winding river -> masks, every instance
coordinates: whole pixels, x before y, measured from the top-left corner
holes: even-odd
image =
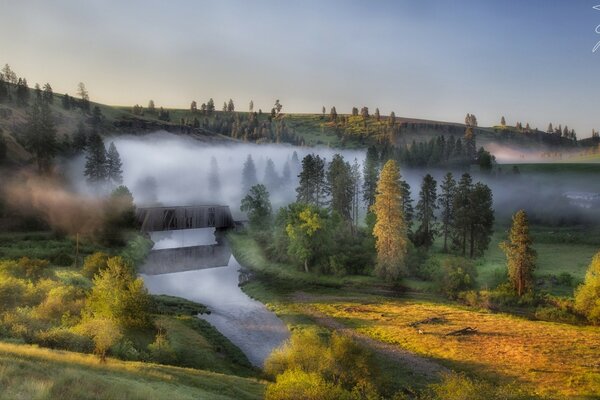
[[[241,266],[232,254],[227,244],[215,242],[214,229],[196,229],[183,231],[153,232],[151,237],[155,244],[146,262],[141,269],[141,275],[149,292],[153,294],[163,294],[181,297],[207,306],[212,313],[198,316],[209,322],[233,343],[240,348],[254,365],[262,367],[267,356],[284,341],[289,337],[288,329],[282,321],[263,304],[247,296],[239,287]]]

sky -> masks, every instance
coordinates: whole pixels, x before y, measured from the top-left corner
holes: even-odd
[[[115,105],[146,105],[151,98],[158,106],[187,108],[193,99],[200,104],[212,97],[218,106],[232,97],[238,110],[247,110],[250,99],[257,109],[269,110],[278,98],[287,112],[320,113],[322,106],[336,106],[338,113],[349,113],[352,107],[368,106],[372,112],[377,106],[384,115],[393,110],[397,116],[463,122],[466,113],[476,114],[480,125],[496,125],[504,114],[509,125],[519,121],[544,130],[550,122],[576,129],[579,137],[590,137],[592,129],[600,129],[600,51],[591,52],[600,38],[600,11],[593,8],[600,0],[433,0],[359,1],[224,0],[218,1],[0,0],[0,64],[9,63],[19,76],[27,77],[29,84],[50,82],[56,92],[75,94],[78,82],[85,82],[93,101]]]

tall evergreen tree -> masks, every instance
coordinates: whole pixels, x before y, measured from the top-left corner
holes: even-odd
[[[453,233],[454,246],[458,248],[459,252],[464,256],[466,256],[466,250],[468,235],[471,223],[471,192],[473,187],[471,175],[464,172],[460,180],[455,193],[453,205],[454,216]]]
[[[290,162],[286,161],[283,166],[281,182],[282,186],[286,187],[290,184],[292,172],[291,171]]]
[[[370,146],[367,150],[365,161],[363,168],[363,199],[367,207],[370,208],[374,204],[379,173],[379,155],[375,146]]]
[[[257,174],[255,165],[251,155],[249,154],[243,166],[242,175],[242,188],[244,194],[248,193],[251,187],[258,184]]]
[[[465,152],[467,159],[471,162],[476,159],[476,155],[477,151],[475,134],[473,128],[470,126],[466,128],[464,138]]]
[[[108,176],[106,154],[105,146],[101,137],[97,132],[93,132],[89,138],[86,154],[85,175],[90,184],[101,185],[105,183]]]
[[[373,234],[376,240],[377,260],[375,271],[378,276],[390,281],[395,280],[401,276],[405,270],[405,259],[407,251],[408,241],[402,206],[402,195],[399,170],[394,160],[388,160],[383,168],[378,182],[375,202],[372,208],[376,218]]]
[[[249,112],[252,113],[253,113],[254,109],[254,104],[252,99],[249,104]]]
[[[106,169],[107,177],[108,181],[116,185],[121,185],[123,181],[122,172],[122,162],[119,154],[116,147],[113,142],[111,142],[106,156]]]
[[[350,164],[344,160],[343,156],[336,154],[333,157],[326,174],[326,192],[330,197],[329,204],[331,210],[337,212],[349,223],[352,219],[352,210],[353,188],[352,173]]]
[[[476,255],[482,255],[489,245],[493,232],[494,216],[492,192],[488,186],[482,183],[478,182],[473,188],[470,194],[470,202],[471,206],[470,215],[469,239],[470,243],[469,255],[472,259]]]
[[[43,97],[44,101],[48,102],[48,103],[52,104],[54,100],[54,96],[52,88],[50,84],[48,83],[46,83],[43,88]]]
[[[219,168],[217,160],[213,155],[211,158],[209,176],[208,181],[209,179],[209,187],[211,191],[215,197],[219,197],[221,192],[221,186],[219,174]]]
[[[29,113],[28,119],[25,132],[26,145],[29,151],[34,155],[38,168],[39,172],[47,172],[51,169],[52,162],[57,150],[56,130],[53,117],[48,103],[42,101],[36,100]]]
[[[448,172],[445,176],[443,181],[440,187],[441,191],[440,195],[438,198],[438,206],[441,211],[441,226],[444,243],[443,251],[448,252],[448,240],[454,220],[454,198],[456,190],[456,182],[453,177],[452,173]]]
[[[416,209],[419,222],[419,226],[415,234],[415,243],[420,246],[430,247],[437,232],[435,224],[436,219],[435,215],[435,211],[438,207],[437,202],[437,183],[433,177],[428,173],[423,179]]]
[[[302,169],[299,175],[299,185],[296,190],[297,194],[297,201],[303,203],[312,204],[319,208],[322,205],[325,192],[325,160],[318,155],[310,154],[303,158],[302,163]]]
[[[276,171],[274,162],[271,158],[267,158],[264,175],[263,183],[269,192],[272,192],[278,188],[281,182],[281,179]]]
[[[88,138],[86,129],[83,121],[79,121],[76,131],[73,136],[73,149],[76,151],[83,151],[86,147]]]
[[[407,231],[407,234],[411,235],[411,229],[413,221],[414,214],[414,210],[413,205],[411,194],[411,190],[410,186],[405,180],[401,180],[402,205],[402,208]]]
[[[352,201],[352,219],[357,227],[358,223],[359,213],[361,200],[360,195],[360,191],[361,175],[360,166],[356,157],[352,165],[351,170],[352,184],[353,188]]]
[[[524,293],[533,288],[533,272],[535,268],[536,257],[536,253],[533,247],[533,242],[530,236],[528,219],[524,210],[520,210],[513,216],[512,225],[509,235],[508,241],[502,242],[501,247],[507,256],[507,265],[509,278],[512,285],[519,296],[522,296]]]

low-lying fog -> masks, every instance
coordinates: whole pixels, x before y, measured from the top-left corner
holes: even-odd
[[[254,161],[258,181],[268,186],[274,208],[285,205],[295,200],[301,159],[307,154],[316,153],[330,161],[334,153],[341,153],[348,162],[353,163],[355,159],[362,165],[366,151],[297,147],[286,145],[263,145],[235,143],[209,144],[186,137],[163,132],[140,136],[124,136],[106,140],[106,144],[114,142],[122,158],[124,183],[132,192],[137,204],[189,205],[194,204],[224,204],[230,206],[235,218],[244,218],[239,209],[241,198],[245,195],[242,174],[243,165],[249,154]],[[600,211],[597,204],[586,208],[568,198],[565,193],[600,193],[600,180],[592,174],[550,173],[523,173],[515,176],[508,167],[504,167],[502,173],[484,174],[472,172],[474,181],[481,181],[492,187],[497,218],[507,217],[518,209],[524,208],[540,218],[562,220],[573,218],[579,223],[588,218],[597,218]],[[446,169],[434,170],[402,169],[402,176],[410,185],[415,205],[422,177],[429,171],[440,184]],[[77,191],[84,193],[94,192],[88,187],[83,174],[85,160],[83,156],[71,161],[68,169]],[[269,159],[273,161],[278,179],[264,179]],[[463,171],[457,170],[453,173],[457,181]],[[289,169],[289,180],[283,178],[285,169]]]

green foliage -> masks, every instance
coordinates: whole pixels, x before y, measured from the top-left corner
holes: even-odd
[[[262,231],[271,225],[271,220],[272,208],[268,192],[265,186],[261,184],[253,185],[247,194],[242,200],[240,210],[247,213],[249,219],[250,227],[255,230]]]
[[[439,290],[451,299],[456,299],[459,293],[470,289],[474,287],[477,274],[477,272],[472,262],[464,258],[451,256],[448,256],[441,261],[440,269],[439,270],[435,277]]]
[[[583,284],[576,290],[575,297],[575,306],[576,310],[586,317],[592,324],[600,324],[600,251],[594,257],[586,273],[585,280]]]
[[[268,384],[265,396],[265,400],[351,400],[350,393],[334,383],[328,382],[316,372],[307,372],[297,369],[292,370],[287,370],[280,375],[278,375],[274,384]]]
[[[160,363],[167,364],[173,363],[176,359],[176,355],[170,344],[166,334],[163,328],[159,326],[154,342],[149,345],[148,349],[153,360]]]
[[[535,268],[536,257],[536,253],[533,247],[533,242],[529,233],[529,224],[525,210],[520,210],[514,215],[512,225],[509,236],[509,241],[501,243],[501,247],[505,252],[507,259],[508,276],[513,287],[519,296],[523,295],[525,292],[533,289],[533,272]]]
[[[86,320],[84,324],[81,325],[80,330],[92,338],[94,345],[94,353],[99,357],[102,362],[106,362],[106,357],[109,349],[120,340],[123,335],[121,330],[117,323],[113,320],[108,318],[97,317],[95,318]]]
[[[159,314],[170,315],[189,315],[194,316],[200,314],[207,313],[208,309],[206,306],[178,297],[166,295],[153,295],[152,299],[155,307],[155,311]]]
[[[531,399],[531,396],[519,388],[513,385],[496,386],[484,381],[470,378],[464,374],[456,373],[452,373],[444,376],[442,382],[430,385],[428,392],[423,396],[423,400],[520,400]]]
[[[136,279],[131,266],[121,257],[113,257],[108,259],[106,268],[102,270],[94,277],[92,290],[86,301],[85,312],[89,319],[104,319],[112,321],[122,328],[140,328],[147,327],[150,322],[149,310],[151,301],[140,277]]]
[[[107,267],[107,262],[109,257],[107,253],[101,252],[96,252],[84,258],[84,262],[82,267],[82,271],[84,275],[91,279],[98,273],[102,270]]]

